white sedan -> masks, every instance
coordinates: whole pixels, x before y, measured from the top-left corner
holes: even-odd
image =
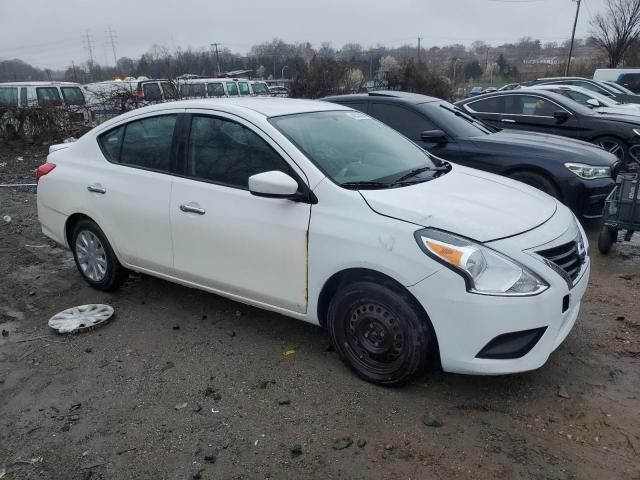
[[[46,163],[37,169],[39,218],[45,235],[72,249],[80,274],[96,290],[114,290],[126,280],[129,271],[141,272],[326,327],[341,358],[363,379],[386,385],[405,383],[419,374],[431,360],[438,359],[445,372],[498,374],[531,370],[541,366],[574,326],[588,280],[590,264],[584,232],[572,213],[555,199],[520,182],[440,161],[382,123],[349,108],[323,102],[267,98],[193,100],[157,105],[130,112],[100,125],[75,142],[53,146]]]

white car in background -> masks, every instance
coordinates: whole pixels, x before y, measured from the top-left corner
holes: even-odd
[[[610,97],[605,96],[586,88],[568,85],[554,85],[536,85],[529,87],[523,87],[523,89],[544,90],[551,91],[562,95],[572,99],[581,104],[602,113],[607,113],[640,116],[640,104],[628,103],[622,103]]]
[[[551,197],[527,185],[506,178],[440,161],[389,127],[355,110],[325,102],[268,98],[183,101],[146,107],[106,122],[73,143],[53,146],[46,163],[38,168],[37,210],[44,234],[72,250],[79,271],[89,285],[100,290],[114,290],[126,280],[129,271],[141,272],[326,327],[340,358],[362,378],[385,386],[411,381],[437,355],[445,372],[501,374],[535,369],[542,366],[573,328],[589,278],[590,263],[584,232],[571,211]]]

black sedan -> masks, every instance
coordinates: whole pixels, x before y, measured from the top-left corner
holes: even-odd
[[[387,124],[438,157],[463,165],[510,177],[536,187],[561,200],[577,214],[587,218],[596,218],[602,215],[603,201],[614,185],[612,177],[618,160],[610,153],[586,143],[550,135],[511,131],[501,131],[473,118],[462,110],[447,102],[433,97],[394,91],[382,91],[366,94],[348,95],[328,97],[323,100],[341,104],[361,111]]]
[[[596,144],[616,155],[624,164],[635,163],[640,157],[640,122],[635,116],[597,112],[561,95],[545,90],[522,89],[512,91],[483,95],[470,100],[459,101],[455,104],[469,113],[489,124],[497,127],[546,133],[569,137]]]
[[[608,97],[614,98],[616,100],[623,103],[640,103],[640,96],[626,89],[617,88],[608,83],[580,77],[551,77],[538,79],[533,81],[523,82],[520,86],[547,85],[566,85],[582,87]]]

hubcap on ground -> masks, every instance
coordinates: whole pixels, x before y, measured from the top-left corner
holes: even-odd
[[[401,358],[405,342],[405,338],[400,325],[394,315],[381,305],[370,303],[366,303],[355,308],[349,313],[347,332],[347,345],[352,354],[369,367],[375,369],[383,369],[393,364]]]
[[[94,282],[99,282],[105,277],[107,270],[107,260],[105,250],[98,237],[92,232],[88,230],[83,230],[78,235],[76,241],[76,252],[78,263],[84,275]]]

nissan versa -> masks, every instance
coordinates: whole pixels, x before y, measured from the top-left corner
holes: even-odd
[[[265,98],[192,100],[146,107],[105,122],[75,142],[52,147],[46,163],[38,168],[38,213],[44,234],[72,249],[79,272],[96,290],[114,290],[124,282],[129,271],[141,272],[211,292],[325,327],[342,359],[362,378],[385,386],[410,381],[437,355],[444,371],[474,374],[502,374],[539,368],[569,333],[576,320],[589,277],[590,264],[584,232],[569,209],[550,196],[520,182],[438,160],[395,131],[361,112],[326,102]]]

